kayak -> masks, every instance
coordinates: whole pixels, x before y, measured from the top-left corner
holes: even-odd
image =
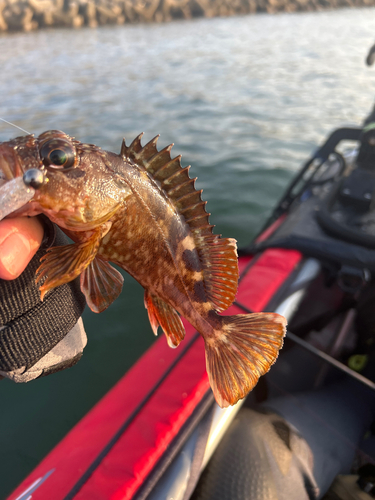
[[[240,438],[245,444],[248,434],[244,426],[251,427],[257,418],[253,412],[248,424],[245,417],[254,408],[272,408],[277,412],[287,397],[297,400],[302,392],[315,397],[343,379],[348,380],[356,396],[363,393],[371,403],[375,387],[369,367],[372,354],[372,337],[365,325],[371,316],[369,305],[373,296],[372,276],[375,272],[375,213],[374,209],[375,173],[372,168],[372,140],[375,128],[343,128],[336,130],[306,163],[286,191],[264,228],[250,245],[239,252],[240,281],[235,303],[223,314],[236,314],[265,311],[275,312],[287,317],[289,328],[285,344],[276,363],[248,397],[232,407],[222,409],[215,403],[206,372],[203,339],[186,321],[186,340],[176,349],[170,349],[163,337],[158,340],[42,461],[8,498],[8,500],[86,500],[98,499],[139,500],[220,498],[210,485],[210,478],[215,477],[215,487],[224,492],[228,481],[221,472],[223,485],[215,470],[231,470],[231,481],[239,487],[244,476],[248,482],[260,478],[250,464],[245,475],[238,473],[235,462],[228,450],[236,451],[235,442],[229,439],[236,424]],[[318,498],[327,490],[337,474],[348,473],[348,458],[325,468],[322,481],[311,476],[312,492],[307,498]],[[247,499],[285,498],[281,496],[267,496],[251,483]],[[315,417],[334,427],[340,407],[336,400],[337,406],[324,421],[324,411]],[[243,499],[242,494],[223,493],[225,500]],[[288,419],[292,426],[299,428],[295,414]],[[344,441],[338,422],[336,429],[340,441]],[[254,446],[250,438],[246,449],[254,450]],[[350,400],[349,388],[345,387],[345,399]],[[359,447],[354,437],[349,448]],[[315,464],[312,475],[320,476]],[[354,414],[364,413],[356,406]],[[366,419],[359,426],[370,426]],[[349,140],[350,148],[343,149]]]

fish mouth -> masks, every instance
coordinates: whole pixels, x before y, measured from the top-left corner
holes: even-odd
[[[25,172],[34,168],[39,172],[40,163],[36,155],[35,140],[33,136],[24,136],[8,142],[0,143],[0,220],[6,217],[21,215],[29,215],[31,205],[30,201],[33,197],[35,193],[34,189],[25,181]],[[36,211],[34,206],[32,212]],[[35,213],[30,213],[31,216]]]
[[[7,142],[0,143],[0,186],[11,180],[21,176],[25,173],[26,170],[33,168],[40,168],[41,164],[38,153],[36,141],[33,135],[19,137]]]
[[[11,180],[23,175],[23,170],[21,164],[13,147],[10,147],[5,143],[0,144],[0,186]]]

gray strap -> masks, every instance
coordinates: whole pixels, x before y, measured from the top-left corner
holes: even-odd
[[[87,343],[87,338],[81,317],[77,323],[61,341],[28,370],[24,367],[8,372],[4,372],[0,371],[0,376],[8,378],[17,383],[24,383],[56,372],[72,366],[77,363],[82,356],[83,350]]]

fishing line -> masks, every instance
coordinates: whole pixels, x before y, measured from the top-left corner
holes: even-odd
[[[0,117],[0,120],[26,133],[29,135],[31,135],[31,133],[20,127]]]

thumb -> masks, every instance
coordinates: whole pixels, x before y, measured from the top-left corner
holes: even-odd
[[[37,251],[43,238],[44,232],[43,226],[36,217],[21,217],[12,219],[5,219],[0,222],[0,279],[10,280],[18,277],[24,270]]]

